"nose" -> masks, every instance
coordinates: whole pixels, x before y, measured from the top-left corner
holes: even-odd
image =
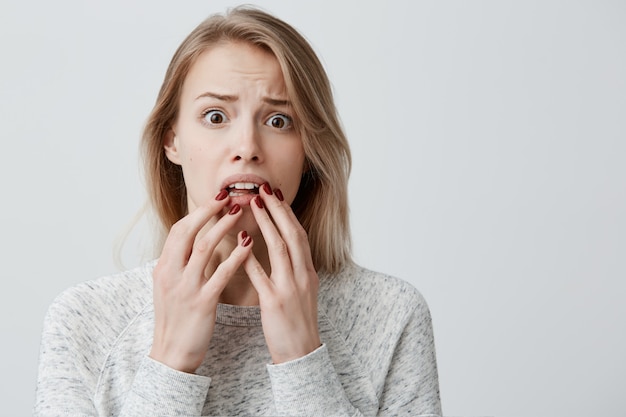
[[[262,162],[262,150],[260,144],[260,137],[258,129],[254,123],[247,123],[235,132],[236,136],[233,140],[232,157],[232,161],[258,162]]]

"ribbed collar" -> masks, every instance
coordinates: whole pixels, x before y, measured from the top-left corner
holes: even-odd
[[[239,306],[227,304],[218,304],[217,309],[217,314],[216,323],[229,326],[251,327],[256,326],[261,326],[261,321],[260,306]]]

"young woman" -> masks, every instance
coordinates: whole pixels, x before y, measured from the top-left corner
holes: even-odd
[[[199,25],[183,42],[172,59],[142,139],[150,200],[163,225],[164,242],[160,258],[140,268],[85,283],[60,294],[48,311],[43,334],[35,414],[39,416],[143,416],[258,415],[313,416],[437,415],[441,414],[432,327],[428,307],[419,293],[406,282],[361,268],[351,261],[347,198],[350,151],[336,114],[329,81],[311,46],[292,27],[270,15],[252,8],[236,8],[224,16],[214,15]]]

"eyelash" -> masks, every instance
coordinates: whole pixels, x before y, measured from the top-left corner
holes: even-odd
[[[224,123],[224,121],[228,121],[229,120],[225,113],[223,111],[216,109],[205,109],[201,114],[201,122],[206,125],[212,127]],[[210,122],[206,119],[206,116],[213,112],[219,112],[222,116],[224,120],[220,123],[215,124]]]
[[[288,130],[292,128],[293,126],[293,119],[289,116],[281,113],[277,113],[269,117],[265,123],[265,125],[267,125],[271,127],[275,127],[270,125],[270,121],[277,117],[279,117],[285,120],[286,126],[281,128],[276,127],[276,129],[283,130]]]

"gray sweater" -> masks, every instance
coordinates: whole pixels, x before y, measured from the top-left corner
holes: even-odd
[[[83,283],[64,292],[50,306],[44,322],[35,409],[35,416],[236,416],[274,416],[439,416],[441,412],[432,325],[428,307],[421,295],[406,282],[355,266],[349,266],[336,276],[320,276],[319,309],[319,329],[323,345],[305,357],[273,366],[265,342],[258,308],[218,304],[216,326],[207,355],[195,374],[180,372],[148,358],[153,336],[154,314],[152,295],[152,279],[153,261],[140,268]]]

